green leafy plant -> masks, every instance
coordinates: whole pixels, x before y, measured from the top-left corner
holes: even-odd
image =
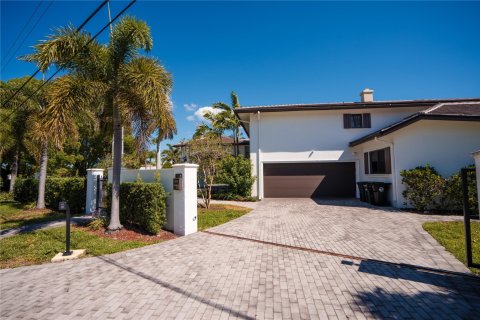
[[[162,185],[157,183],[130,182],[132,183],[122,183],[120,189],[120,195],[122,200],[120,203],[120,219],[122,223],[127,223],[135,226],[151,234],[157,234],[164,226],[166,222],[166,194]],[[111,185],[109,185],[108,198],[108,206],[110,206],[111,200]]]
[[[446,210],[461,212],[463,209],[463,199],[462,186],[461,173],[459,172],[452,175],[446,182],[445,187],[443,191],[442,207]],[[474,171],[468,172],[468,196],[470,208],[471,213],[478,212],[477,185],[476,182],[476,175]],[[474,168],[474,166],[472,165],[467,168]]]
[[[434,168],[427,164],[426,166],[421,166],[408,170],[402,170],[400,173],[405,189],[402,194],[407,201],[405,204],[410,204],[416,209],[420,211],[430,210],[439,208],[441,204],[442,195],[445,185],[445,179],[442,178]]]
[[[98,217],[89,222],[87,226],[89,228],[92,230],[101,230],[106,228],[108,224],[108,220],[107,217]]]
[[[49,177],[46,181],[45,199],[47,206],[53,209],[57,209],[59,201],[67,201],[71,209],[72,213],[79,213],[83,210],[85,202],[85,178],[71,178]],[[14,192],[14,200],[24,203],[31,203],[37,199],[38,185],[38,180],[31,178],[18,178],[15,183]]]
[[[220,168],[217,178],[217,182],[228,184],[228,191],[225,196],[233,199],[236,197],[250,197],[252,187],[256,177],[252,177],[251,170],[252,172],[252,166],[250,160],[239,157],[228,156],[221,161]]]

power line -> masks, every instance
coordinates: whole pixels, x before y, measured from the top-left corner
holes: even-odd
[[[23,33],[26,29],[28,25],[29,26],[32,19],[40,7],[44,0],[40,0],[42,1],[39,1],[35,9],[28,19],[27,18],[27,22],[17,36],[14,41],[14,42],[7,51],[7,52],[5,55],[6,58],[9,57],[10,53],[17,43],[17,42],[23,34]]]
[[[85,48],[93,41],[114,22],[138,0],[133,0],[122,10],[108,23],[89,40],[82,48],[83,49]],[[36,90],[22,102],[18,108],[20,108],[32,97],[46,84],[51,81],[52,78],[62,70],[65,68],[62,66],[58,68],[56,72],[40,85],[40,87]],[[11,113],[0,122],[4,122],[9,119],[15,110],[14,109],[12,113]],[[67,61],[67,63],[73,60],[78,54],[81,50],[79,50],[76,54]]]
[[[16,49],[5,64],[4,65],[3,69],[4,67],[5,69],[15,56],[16,53],[22,46],[39,23],[51,6],[53,4],[54,0],[51,0],[48,5],[42,13],[41,15],[36,21],[34,25],[28,33],[23,39]]]
[[[96,9],[96,10],[92,12],[76,30],[78,32],[97,14],[99,10],[105,6],[109,0],[104,0]],[[38,68],[22,85],[19,89],[16,90],[14,94],[13,94],[3,103],[3,107],[4,106],[9,102],[24,88],[26,84],[32,80],[41,70]]]

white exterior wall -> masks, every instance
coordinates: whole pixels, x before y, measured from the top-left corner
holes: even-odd
[[[472,155],[475,161],[476,170],[476,174],[477,192],[477,198],[480,203],[480,150],[475,152]],[[479,207],[479,216],[480,214],[480,205]]]
[[[263,198],[263,163],[282,162],[357,162],[357,180],[359,176],[359,161],[348,146],[349,142],[364,136],[402,119],[425,108],[421,107],[412,108],[355,109],[340,110],[281,112],[269,112],[257,114],[250,114],[249,134],[250,138],[250,156],[253,167],[253,174],[258,178],[252,190],[252,196]],[[343,117],[344,113],[370,113],[372,128],[350,129],[343,129]]]
[[[401,194],[404,188],[401,182],[400,171],[411,169],[417,166],[422,166],[428,163],[435,168],[442,176],[447,177],[457,172],[463,167],[475,163],[470,152],[480,149],[480,122],[456,121],[422,120],[397,131],[391,134],[395,148],[395,175],[397,194],[397,207],[404,207],[405,200]]]

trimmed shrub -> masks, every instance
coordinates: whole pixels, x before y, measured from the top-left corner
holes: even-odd
[[[463,212],[463,198],[462,187],[461,174],[460,172],[451,176],[446,182],[445,187],[443,191],[443,209],[452,211],[457,212]],[[477,187],[476,180],[476,176],[475,172],[468,172],[468,195],[470,207],[470,212],[474,213],[478,211]],[[467,168],[475,168],[473,165]]]
[[[57,209],[59,201],[68,201],[72,213],[81,213],[84,207],[85,199],[85,178],[70,178],[50,177],[46,179],[45,196],[45,201],[47,206],[53,209]],[[31,178],[17,178],[14,189],[14,200],[24,203],[33,202],[37,200],[38,188],[38,180]]]
[[[19,202],[24,203],[28,203],[33,202],[37,200],[38,188],[38,180],[31,178],[17,178],[15,182],[14,189],[14,199]]]
[[[414,168],[416,169],[404,170],[400,172],[405,189],[402,194],[407,201],[405,204],[409,204],[420,211],[439,209],[445,184],[445,179],[443,179],[433,167],[427,165]]]
[[[122,183],[120,187],[120,219],[122,223],[127,223],[135,226],[149,233],[154,234],[159,233],[166,223],[166,196],[163,186],[159,183],[128,182],[130,183]],[[111,185],[108,186],[108,215],[110,215],[111,191]]]
[[[224,197],[233,199],[239,197],[250,197],[253,184],[255,180],[251,173],[252,171],[252,166],[250,160],[238,157],[229,156],[221,160],[219,172],[216,178],[216,182],[228,184],[228,190]]]

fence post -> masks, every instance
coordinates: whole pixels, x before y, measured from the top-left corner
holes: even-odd
[[[472,171],[462,167],[461,172],[462,188],[463,204],[464,224],[465,238],[465,242],[466,258],[467,266],[470,267],[473,265],[472,254],[471,240],[470,217],[470,208],[468,194],[468,171]]]

